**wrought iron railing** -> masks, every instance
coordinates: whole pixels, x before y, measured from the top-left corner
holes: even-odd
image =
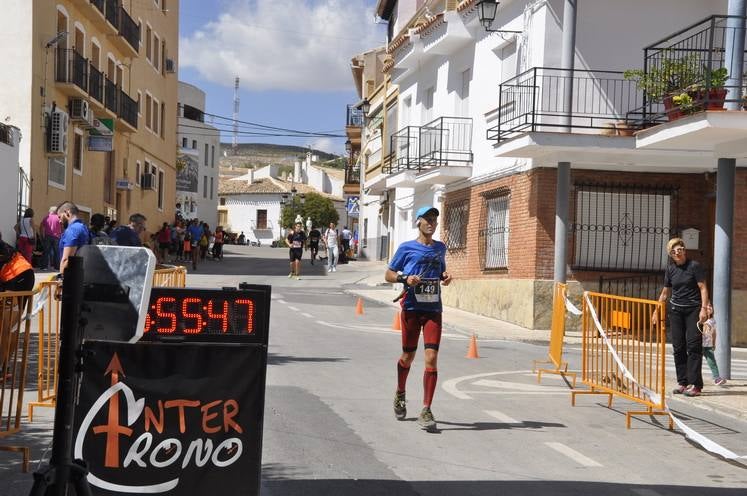
[[[452,201],[445,204],[443,217],[444,219],[444,242],[448,250],[459,250],[467,247],[467,227],[469,220],[469,199],[461,199],[463,200]]]
[[[480,228],[478,232],[478,253],[481,270],[497,270],[508,269],[509,255],[510,217],[509,213],[510,205],[510,191],[506,188],[499,188],[482,194],[480,218]]]
[[[652,300],[657,300],[663,286],[664,278],[663,272],[652,273],[639,275],[618,277],[599,276],[598,292],[606,294]]]
[[[93,64],[89,64],[89,75],[88,92],[91,97],[98,101],[103,103],[104,85],[104,78],[103,73],[96,68]]]
[[[138,128],[138,103],[122,90],[119,93],[120,103],[119,101],[120,106],[118,114],[121,118],[133,127]]]
[[[725,52],[735,45],[738,36],[745,37],[744,31],[739,34],[733,22],[742,18],[735,16],[711,16],[671,35],[666,38],[644,48],[644,63],[643,72],[647,81],[651,83],[641,108],[632,113],[632,117],[645,126],[677,118],[684,114],[707,110],[718,110],[723,108],[725,102],[738,101],[741,106],[744,89],[725,84],[729,70]],[[687,94],[684,103],[674,101],[673,96]]]
[[[666,242],[677,233],[678,191],[676,187],[664,185],[655,187],[624,184],[576,183],[572,208],[574,222],[571,227],[573,234],[573,268],[577,270],[628,272],[660,272],[667,266]]]
[[[346,126],[351,127],[362,127],[364,124],[365,116],[361,108],[357,108],[353,105],[347,105],[346,116]]]
[[[420,126],[407,126],[394,133],[390,138],[390,150],[391,158],[385,166],[384,173],[390,174],[408,170],[419,170],[418,160],[419,150]]]
[[[74,49],[57,48],[56,81],[62,83],[70,83],[74,84],[86,92],[88,88],[88,61]]]
[[[0,123],[0,142],[10,146],[14,146],[13,127]]]
[[[140,27],[136,21],[128,14],[124,7],[120,7],[120,23],[118,27],[120,35],[127,41],[129,45],[135,49],[135,51],[139,51],[140,37]]]
[[[642,90],[638,90],[635,82],[624,78],[622,72],[566,69],[535,67],[502,83],[499,90],[498,124],[487,131],[487,139],[501,141],[512,138],[523,132],[549,131],[595,133],[611,129],[615,135],[617,122],[627,135],[631,129],[623,123],[630,112],[641,107],[643,100]],[[573,85],[571,108],[567,108],[564,98],[565,87],[569,84]]]
[[[105,16],[107,21],[113,26],[119,30],[120,0],[105,0]]]
[[[471,148],[472,134],[472,119],[459,117],[440,117],[420,127],[419,152],[419,168],[438,167],[449,165],[461,165],[472,162],[472,152]]]
[[[346,167],[345,172],[345,184],[360,184],[360,167],[357,163],[356,165],[350,165]]]
[[[103,0],[90,0],[90,3],[98,10],[103,14],[105,13],[105,1]]]
[[[119,99],[119,90],[116,84],[107,77],[105,75],[104,80],[104,86],[105,90],[104,95],[105,100],[104,102],[107,109],[117,114],[119,109],[118,103]]]

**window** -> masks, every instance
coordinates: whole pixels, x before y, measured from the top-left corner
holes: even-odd
[[[226,204],[226,199],[225,197],[221,197],[219,200],[219,204],[222,206],[225,206]]]
[[[164,171],[159,169],[158,174],[158,181],[157,185],[158,189],[158,209],[161,210],[163,209],[164,201]]]
[[[197,142],[198,141],[194,140],[192,142],[192,149],[197,149]]]
[[[152,114],[153,120],[152,129],[155,134],[159,134],[159,117],[160,111],[159,102],[154,99],[153,102],[153,110]]]
[[[423,102],[423,122],[424,124],[432,121],[435,90],[434,86],[426,89]]]
[[[146,93],[145,106],[145,124],[148,129],[152,129],[152,104],[153,100],[150,94]]]
[[[183,137],[182,140],[182,148],[185,148],[186,150],[188,143],[188,139],[185,137]]]
[[[164,102],[161,102],[160,107],[160,136],[163,140],[165,137],[165,124],[166,110],[166,106]]]
[[[211,148],[211,167],[214,168],[215,164],[215,145],[212,145]]]
[[[146,44],[145,49],[146,47],[146,59],[152,63],[152,42],[153,36],[151,27],[148,25],[146,25],[145,40]]]
[[[483,197],[483,213],[479,237],[480,259],[483,270],[498,269],[504,269],[508,267],[508,254],[510,226],[509,221],[509,213],[510,195],[508,191],[503,189],[487,192]]]
[[[209,158],[208,154],[209,150],[209,145],[206,143],[204,146],[204,164],[206,167],[210,164],[208,162]]]
[[[203,181],[203,198],[207,198],[207,186],[208,182],[207,180],[208,178],[205,174]]]
[[[142,99],[142,95],[141,91],[138,90],[137,93],[137,100],[138,116],[142,116],[142,102],[141,104]]]
[[[160,71],[160,58],[161,44],[160,39],[158,35],[154,33],[153,38],[153,59],[152,63],[156,71]]]
[[[212,200],[214,196],[214,177],[211,177],[210,180],[210,199]]]
[[[62,156],[63,157],[50,157],[48,164],[48,183],[60,187],[64,189],[66,181],[66,157]]]
[[[677,211],[677,190],[673,187],[644,187],[606,184],[575,184],[575,218],[573,226],[574,267],[586,270],[635,271],[661,271],[666,267],[667,259],[665,248],[668,239],[675,233],[672,226],[678,224],[672,217]]]
[[[166,59],[167,61],[166,53],[167,55],[166,46],[166,42],[164,39],[161,44],[161,73],[165,75],[166,71]]]
[[[444,242],[449,250],[465,249],[467,245],[467,228],[469,217],[469,200],[466,199],[447,203],[444,208]]]
[[[137,186],[141,186],[141,176],[142,174],[141,165],[140,161],[136,161],[135,174],[135,182]]]
[[[98,70],[100,66],[100,56],[101,50],[95,38],[91,43],[91,58],[90,63]]]
[[[73,171],[78,174],[82,174],[82,166],[83,144],[83,134],[82,130],[76,128],[74,132],[73,153]]]
[[[104,175],[103,186],[102,190],[103,194],[103,201],[111,205],[114,201],[114,195],[115,156],[115,152],[107,152],[105,160]]]
[[[267,229],[267,211],[266,209],[256,210],[256,229]]]

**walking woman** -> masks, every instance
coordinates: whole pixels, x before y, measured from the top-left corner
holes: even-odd
[[[690,397],[699,396],[703,387],[702,370],[702,361],[703,353],[701,333],[698,329],[698,324],[706,321],[708,317],[707,309],[710,303],[703,267],[697,262],[687,258],[684,242],[681,238],[673,238],[667,244],[667,251],[673,262],[668,265],[665,272],[664,286],[658,300],[664,304],[669,298],[668,313],[672,339],[673,352],[678,386],[674,389],[673,394],[683,394]],[[654,325],[658,324],[659,315],[655,312],[652,318]]]
[[[324,235],[324,240],[328,253],[328,272],[335,272],[336,270],[337,260],[339,256],[339,238],[335,222],[330,222],[329,226]]]
[[[32,208],[27,208],[22,219],[16,224],[15,229],[17,236],[17,242],[18,250],[30,264],[32,261],[32,256],[35,243],[35,227],[33,221],[34,212]]]

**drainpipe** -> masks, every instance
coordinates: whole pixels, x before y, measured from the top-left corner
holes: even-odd
[[[732,305],[731,264],[736,168],[736,158],[718,158],[717,173],[716,222],[714,238],[713,302],[717,328],[721,337],[716,343],[716,358],[721,376],[731,380],[731,315]],[[729,90],[726,105],[726,110],[739,110],[741,106],[741,97],[743,78],[743,56],[745,44],[745,17],[747,13],[747,3],[743,0],[728,0],[728,15],[733,17],[727,18],[726,46],[725,60],[728,65],[729,77],[726,85]]]
[[[556,185],[556,207],[555,230],[554,263],[554,282],[566,283],[567,240],[568,228],[568,216],[570,189],[570,162],[558,162]],[[576,28],[576,22],[577,0],[565,0],[563,19],[563,28],[561,62],[561,69],[571,69],[565,82],[563,97],[566,114],[563,118],[563,124],[565,124],[565,132],[570,132],[572,101],[573,103],[573,82],[572,71],[574,67]]]

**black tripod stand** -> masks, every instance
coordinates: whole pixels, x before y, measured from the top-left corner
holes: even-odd
[[[80,317],[81,307],[83,299],[83,258],[73,256],[68,259],[68,264],[64,273],[60,338],[60,351],[58,367],[59,377],[55,410],[52,453],[49,465],[34,473],[34,482],[30,496],[65,496],[69,485],[74,486],[77,496],[93,496],[87,480],[88,471],[84,461],[72,459],[73,426],[75,407],[75,392],[78,379],[76,375],[80,370],[79,364],[81,357],[82,328],[85,323]]]

